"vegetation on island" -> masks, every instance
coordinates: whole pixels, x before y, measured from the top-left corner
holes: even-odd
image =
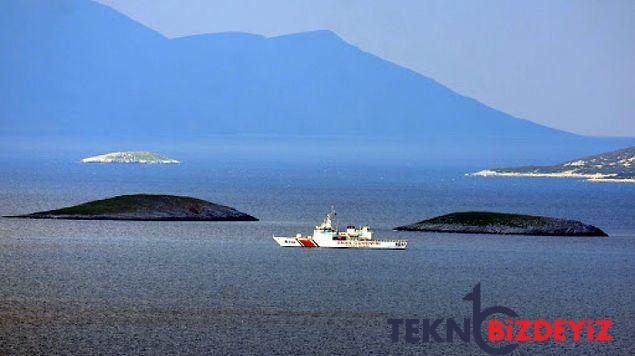
[[[255,221],[259,219],[227,206],[221,205],[195,198],[183,196],[143,194],[117,196],[54,210],[39,212],[14,217],[27,218],[72,219],[85,220],[135,220],[212,221]]]
[[[525,235],[554,236],[608,236],[605,232],[594,226],[585,224],[579,221],[549,217],[506,213],[474,211],[470,212],[460,212],[439,216],[408,225],[396,227],[395,230],[404,231],[419,231],[492,234]]]
[[[614,181],[635,182],[635,146],[619,150],[578,159],[551,166],[529,166],[484,170],[471,174],[481,176],[517,176],[540,177],[559,177],[586,178],[601,181]]]

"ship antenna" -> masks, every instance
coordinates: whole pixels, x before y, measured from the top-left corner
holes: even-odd
[[[333,204],[331,207],[331,210],[329,214],[330,218],[331,219],[333,223],[332,227],[336,230],[337,230],[337,226],[338,225],[334,224],[334,220],[336,215],[336,212]]]

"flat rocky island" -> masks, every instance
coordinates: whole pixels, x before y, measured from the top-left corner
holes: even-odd
[[[421,231],[455,233],[493,234],[514,235],[559,236],[608,236],[605,232],[594,226],[585,224],[579,221],[548,217],[516,214],[489,212],[460,212],[440,216],[408,225],[396,227],[395,230],[402,231]]]
[[[234,209],[230,207],[195,198],[182,196],[163,195],[137,194],[117,196],[108,199],[98,200],[60,209],[10,217],[19,218],[46,219],[95,220],[125,220],[148,221],[258,221],[257,218]]]
[[[114,152],[91,157],[88,157],[81,160],[82,163],[126,163],[149,164],[179,164],[179,161],[168,157],[151,152],[143,151],[130,151],[128,152]]]

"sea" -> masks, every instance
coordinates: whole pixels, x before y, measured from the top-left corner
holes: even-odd
[[[521,319],[612,320],[610,341],[562,341],[520,342],[512,354],[601,355],[635,354],[635,184],[599,183],[570,179],[483,177],[465,176],[478,167],[427,164],[343,163],[335,160],[283,162],[195,156],[179,165],[112,165],[78,163],[81,156],[70,154],[52,158],[43,153],[27,159],[12,155],[0,156],[0,215],[15,215],[62,207],[121,194],[146,193],[187,195],[226,205],[260,218],[259,222],[149,222],[36,220],[0,218],[0,354],[148,354],[278,355],[289,354],[364,355],[380,354],[455,355],[486,354],[473,339],[446,341],[443,323],[438,329],[443,341],[407,342],[403,325],[394,341],[391,319],[453,319],[460,322],[472,316],[472,304],[462,298],[480,284],[482,308],[497,305],[513,309]],[[610,237],[547,237],[398,232],[393,227],[456,211],[488,211],[511,212],[576,219],[602,228]],[[393,251],[280,248],[271,237],[310,233],[333,205],[337,212],[338,226],[370,224],[377,239],[409,239],[406,251]],[[494,348],[509,343],[489,342]]]

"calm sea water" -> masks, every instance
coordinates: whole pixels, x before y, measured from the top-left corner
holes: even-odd
[[[251,223],[63,221],[0,219],[0,354],[65,353],[117,353],[312,354],[482,354],[473,343],[409,344],[391,342],[387,318],[469,318],[472,307],[461,299],[480,281],[484,306],[496,304],[510,307],[525,319],[614,319],[613,342],[522,343],[515,354],[633,354],[635,350],[635,185],[550,179],[524,179],[465,177],[466,168],[344,166],[326,162],[302,165],[283,165],[199,159],[177,166],[84,165],[65,159],[47,161],[34,159],[22,163],[6,157],[0,166],[0,215],[9,215],[49,209],[119,194],[144,192],[189,195],[234,207],[262,219]],[[598,226],[610,234],[610,238],[572,238],[466,235],[394,232],[390,228],[448,212],[467,210],[488,210],[525,213],[577,219]],[[407,251],[288,249],[278,247],[270,236],[310,232],[333,204],[337,208],[340,225],[370,223],[379,238],[411,240]]]

